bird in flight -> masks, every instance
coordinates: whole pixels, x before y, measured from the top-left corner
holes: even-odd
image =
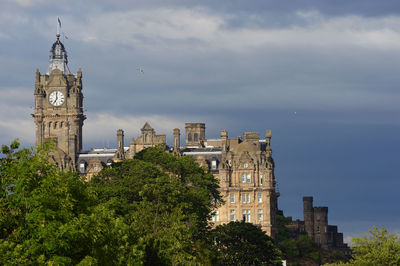
[[[144,71],[142,67],[140,67],[136,69],[138,70],[140,74],[144,74]]]

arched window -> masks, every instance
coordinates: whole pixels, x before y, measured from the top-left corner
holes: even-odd
[[[188,133],[188,141],[192,141],[192,137],[191,133]]]
[[[194,133],[194,141],[198,141],[198,133]]]

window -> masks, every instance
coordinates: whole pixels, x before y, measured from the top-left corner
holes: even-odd
[[[243,217],[244,221],[250,223],[251,221],[250,209],[244,209],[243,212]]]
[[[212,218],[210,219],[214,222],[218,222],[219,220],[219,212],[217,209],[213,214]]]
[[[198,133],[194,133],[194,141],[198,141]]]
[[[263,219],[263,213],[262,209],[258,209],[258,221],[262,221]]]
[[[192,137],[191,133],[188,133],[188,141],[192,141]]]
[[[242,202],[245,203],[250,203],[250,193],[242,193]]]
[[[211,168],[212,170],[216,170],[217,168],[217,161],[216,160],[212,160],[211,164]]]
[[[262,193],[258,193],[258,202],[262,202]]]
[[[260,184],[263,185],[263,177],[264,176],[260,175]]]
[[[242,174],[241,177],[241,182],[244,183],[251,183],[251,174]]]
[[[83,173],[85,172],[85,163],[83,162],[79,164],[80,172]]]
[[[98,171],[98,166],[97,165],[93,167],[94,172],[95,171]]]
[[[243,166],[244,168],[248,168],[248,163],[244,163]]]
[[[234,203],[235,201],[235,195],[236,194],[232,193],[230,195],[230,203]]]
[[[235,221],[236,219],[235,214],[235,210],[231,209],[233,210],[230,210],[230,221]]]

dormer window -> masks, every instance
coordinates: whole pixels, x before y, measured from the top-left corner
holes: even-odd
[[[81,173],[84,173],[85,171],[85,163],[83,162],[82,161],[79,165],[79,169]]]
[[[216,160],[212,160],[211,165],[211,169],[213,170],[217,170],[217,161]]]

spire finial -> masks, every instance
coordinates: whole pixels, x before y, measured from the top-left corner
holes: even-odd
[[[58,40],[60,36],[60,34],[61,22],[58,16],[57,19],[57,33],[56,36]]]

